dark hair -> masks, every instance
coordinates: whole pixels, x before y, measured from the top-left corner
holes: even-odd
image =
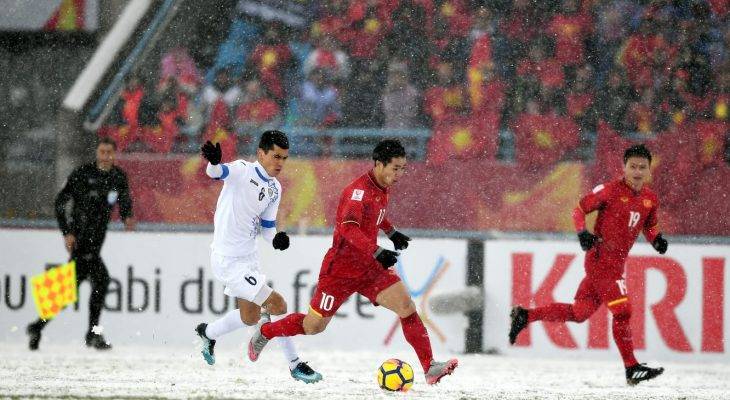
[[[107,144],[112,145],[113,148],[116,152],[117,148],[117,144],[112,138],[104,136],[99,138],[97,144],[97,149],[100,145]]]
[[[652,156],[650,150],[643,144],[639,144],[630,147],[625,150],[623,158],[624,164],[628,161],[629,158],[635,157],[644,158],[648,160],[650,165],[652,160]]]
[[[283,149],[289,149],[289,142],[286,134],[278,130],[269,130],[264,132],[261,136],[258,147],[266,152],[273,149],[275,145]]]
[[[394,158],[403,157],[407,156],[405,150],[401,143],[396,139],[384,139],[377,144],[373,151],[372,157],[375,162],[379,161],[385,165],[386,165]]]

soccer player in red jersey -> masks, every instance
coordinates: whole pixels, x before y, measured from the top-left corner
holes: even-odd
[[[313,335],[323,331],[339,308],[351,295],[357,292],[368,298],[373,304],[382,306],[396,313],[400,318],[405,338],[414,349],[423,368],[428,385],[438,383],[443,376],[451,374],[458,364],[456,359],[443,362],[434,361],[428,333],[405,286],[392,267],[397,261],[398,252],[379,247],[377,243],[378,230],[382,229],[392,241],[396,250],[408,248],[409,237],[395,229],[385,216],[389,198],[388,189],[402,177],[406,167],[406,152],[398,140],[384,140],[377,144],[373,152],[374,167],[347,186],[342,192],[337,211],[333,243],[323,260],[316,291],[310,303],[308,314],[293,313],[278,321],[272,323],[265,317],[260,320],[248,346],[249,359],[256,361],[264,347],[271,338],[306,334]]]
[[[586,274],[576,291],[574,304],[554,303],[532,309],[515,306],[511,313],[510,343],[514,344],[519,333],[530,323],[536,321],[585,322],[604,302],[613,315],[612,327],[614,339],[623,360],[628,384],[634,385],[642,381],[652,379],[663,373],[664,368],[651,368],[638,363],[634,355],[630,327],[631,307],[623,277],[625,260],[639,233],[642,232],[658,253],[665,254],[669,244],[659,231],[657,221],[658,197],[644,184],[650,174],[651,152],[643,145],[635,145],[625,150],[624,157],[623,178],[599,185],[581,199],[572,215],[582,249],[586,252],[584,267]],[[598,210],[598,215],[593,234],[586,229],[585,214]]]

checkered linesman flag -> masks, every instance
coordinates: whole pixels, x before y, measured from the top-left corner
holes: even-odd
[[[74,259],[65,264],[59,265],[31,278],[32,294],[39,317],[44,320],[48,320],[54,317],[67,305],[76,302],[77,298],[76,265]]]

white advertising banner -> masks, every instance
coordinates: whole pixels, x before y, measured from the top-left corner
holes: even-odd
[[[236,306],[223,293],[223,286],[213,278],[209,263],[212,233],[183,233],[109,232],[101,254],[112,278],[101,320],[105,336],[114,344],[169,345],[191,345],[196,339],[193,329],[198,323],[211,321]],[[429,315],[425,305],[429,297],[440,292],[454,292],[466,287],[466,241],[415,238],[401,255],[398,270],[427,325],[435,351],[463,351],[466,319],[463,315]],[[0,230],[0,340],[28,344],[24,328],[37,316],[30,290],[30,277],[42,272],[45,265],[65,262],[67,258],[60,233],[52,230]],[[295,340],[302,348],[317,347],[349,350],[387,348],[402,350],[410,348],[404,339],[396,315],[381,307],[375,307],[364,297],[355,294],[343,305],[325,332],[316,336],[299,337]],[[317,278],[322,258],[331,243],[330,236],[292,236],[292,246],[286,251],[277,251],[263,242],[259,242],[262,269],[271,285],[285,297],[290,311],[306,312]],[[78,308],[71,306],[51,321],[44,331],[42,343],[81,343],[87,329],[89,286],[85,283],[80,287]],[[249,331],[243,330],[220,339],[218,346],[239,348],[248,341]],[[384,245],[391,243],[384,238]]]
[[[669,251],[664,255],[659,255],[647,244],[635,244],[626,263],[626,287],[632,306],[631,329],[637,357],[640,361],[664,360],[677,361],[730,361],[727,337],[730,320],[725,299],[730,298],[730,274],[727,263],[730,258],[730,246],[690,245],[677,244],[670,241]],[[508,344],[511,306],[517,304],[527,307],[539,306],[554,302],[572,303],[577,288],[584,275],[583,263],[584,255],[576,241],[520,241],[488,241],[485,245],[485,295],[484,346],[511,355],[573,357],[620,357],[613,341],[610,312],[603,306],[588,320],[580,324],[575,323],[541,322],[531,324],[519,337],[514,347]]]

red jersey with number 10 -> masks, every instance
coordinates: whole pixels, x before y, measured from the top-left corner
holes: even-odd
[[[385,216],[388,200],[388,191],[378,185],[371,171],[355,180],[343,190],[338,206],[332,247],[328,251],[323,261],[319,276],[326,275],[337,277],[355,278],[383,267],[374,259],[374,254],[378,248],[377,239],[379,228],[389,233],[393,228]]]
[[[657,220],[658,199],[656,194],[645,185],[637,192],[627,185],[622,178],[596,187],[593,191],[581,199],[579,205],[585,214],[598,210],[598,215],[595,226],[594,233],[599,238],[594,247],[586,253],[585,269],[588,275],[619,279],[623,274],[625,261],[641,230],[649,242],[653,242],[658,233]]]

